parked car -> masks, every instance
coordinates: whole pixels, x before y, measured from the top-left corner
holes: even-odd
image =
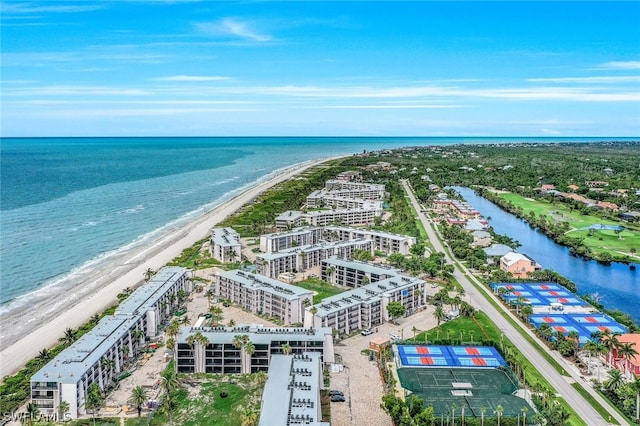
[[[394,341],[398,341],[402,340],[400,336],[393,334],[389,334],[389,337]]]
[[[331,396],[330,400],[332,401],[330,402],[345,402],[346,400],[344,396],[340,395],[333,395],[335,396]]]
[[[362,330],[361,333],[363,336],[367,336],[373,334],[374,332],[374,330],[367,328]]]
[[[330,390],[329,393],[330,396],[344,396],[343,392],[338,390]]]

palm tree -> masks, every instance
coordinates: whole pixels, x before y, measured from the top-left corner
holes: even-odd
[[[437,325],[439,326],[441,322],[445,317],[446,319],[446,315],[442,306],[441,305],[437,305],[435,309],[433,315],[434,317],[437,321]]]
[[[250,336],[246,335],[235,335],[232,340],[232,344],[236,349],[240,349],[244,347],[244,346],[248,341]]]
[[[85,401],[85,410],[92,412],[93,422],[94,426],[96,422],[96,415],[97,413],[104,403],[104,398],[101,393],[100,389],[97,383],[93,382],[87,390]]]
[[[484,418],[486,410],[486,407],[482,406],[480,407],[481,417],[481,426],[484,426]]]
[[[501,417],[504,410],[505,409],[501,406],[503,405],[498,405],[495,410],[494,413],[496,414],[497,418],[497,425],[500,426]]]
[[[416,328],[418,327],[413,326],[412,329],[413,334],[413,338],[414,342],[416,338],[416,333],[420,330]]]
[[[40,413],[39,408],[35,403],[29,402],[26,407],[26,412],[27,410],[29,424],[31,425],[34,419],[38,417]]]
[[[98,323],[100,319],[100,315],[96,313],[91,317],[90,321],[92,324],[96,324]]]
[[[640,378],[636,377],[634,381],[630,383],[629,384],[630,389],[635,393],[636,399],[636,422],[637,424],[640,420]]]
[[[621,345],[617,337],[621,334],[619,333],[612,333],[608,329],[602,332],[600,337],[603,344],[607,350],[607,363],[611,366],[613,366],[613,350],[618,348]]]
[[[544,323],[539,326],[538,331],[541,336],[541,337],[547,341],[549,341],[552,335],[553,335],[553,331],[552,327],[548,324]]]
[[[116,364],[115,360],[111,358],[103,358],[100,362],[101,367],[107,369],[109,373],[109,377],[112,377],[112,371]]]
[[[526,416],[528,411],[529,411],[527,407],[522,407],[521,410],[523,417],[523,426],[526,426]]]
[[[292,350],[292,349],[289,343],[285,343],[283,344],[282,344],[281,348],[284,355],[288,355],[291,354]]]
[[[148,281],[155,275],[155,271],[153,269],[149,268],[144,272],[144,275],[145,281]]]
[[[625,377],[629,376],[628,375],[628,370],[629,360],[637,355],[638,355],[638,351],[632,346],[635,346],[635,343],[623,343],[618,347],[617,352],[618,356],[624,361],[624,369]]]
[[[610,372],[610,378],[605,383],[605,387],[609,390],[614,392],[624,384],[624,379],[622,373],[616,369],[612,369]]]
[[[66,328],[64,332],[64,333],[63,337],[59,338],[58,340],[66,346],[68,346],[72,344],[76,339],[77,333],[78,332],[70,328]]]
[[[51,353],[46,347],[39,352],[37,359],[43,362],[43,363],[48,361],[51,357]]]
[[[256,383],[260,384],[264,384],[267,381],[268,377],[267,373],[264,371],[259,371],[259,372],[255,374]]]
[[[58,421],[61,421],[65,419],[65,414],[69,412],[70,406],[70,405],[66,400],[62,400],[58,405]]]
[[[256,426],[258,423],[258,416],[255,410],[251,408],[246,408],[244,412],[241,415],[241,426]]]
[[[143,405],[147,402],[147,396],[146,391],[143,386],[138,386],[134,387],[131,393],[129,400],[130,403],[135,406],[138,412],[138,417],[141,417],[141,413]]]
[[[211,306],[211,300],[215,297],[215,293],[213,289],[209,288],[205,293],[205,295],[207,298],[209,306]]]
[[[245,353],[250,357],[254,354],[255,350],[255,344],[254,346],[253,342],[250,341],[245,344],[244,349]]]

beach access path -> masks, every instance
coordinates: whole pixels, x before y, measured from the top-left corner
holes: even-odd
[[[34,305],[28,305],[3,315],[0,328],[0,379],[17,371],[28,361],[36,356],[41,349],[53,347],[58,341],[67,327],[76,328],[89,320],[93,314],[100,313],[117,301],[116,295],[128,287],[133,287],[140,283],[147,269],[157,270],[179,255],[183,250],[208,235],[211,228],[271,187],[330,159],[326,158],[302,163],[280,171],[269,179],[253,186],[185,225],[165,235],[134,253],[129,253],[115,259],[108,267],[95,269],[80,277],[76,286],[71,290]]]

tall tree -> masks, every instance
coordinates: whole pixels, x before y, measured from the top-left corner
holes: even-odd
[[[133,388],[129,400],[129,402],[136,407],[138,413],[138,417],[141,417],[142,408],[146,403],[148,399],[146,391],[143,386],[140,385]]]
[[[85,409],[90,412],[91,412],[94,426],[95,426],[96,422],[96,416],[101,407],[104,405],[104,398],[98,385],[96,382],[93,382],[87,390],[85,401]]]

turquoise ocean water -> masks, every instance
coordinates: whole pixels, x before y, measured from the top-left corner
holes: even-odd
[[[83,269],[108,263],[114,254],[143,244],[199,215],[280,169],[308,160],[402,146],[447,145],[462,143],[561,142],[597,141],[597,138],[270,138],[12,138],[0,140],[1,179],[0,220],[0,314],[26,303],[38,293],[54,292],[63,285],[70,285]]]

